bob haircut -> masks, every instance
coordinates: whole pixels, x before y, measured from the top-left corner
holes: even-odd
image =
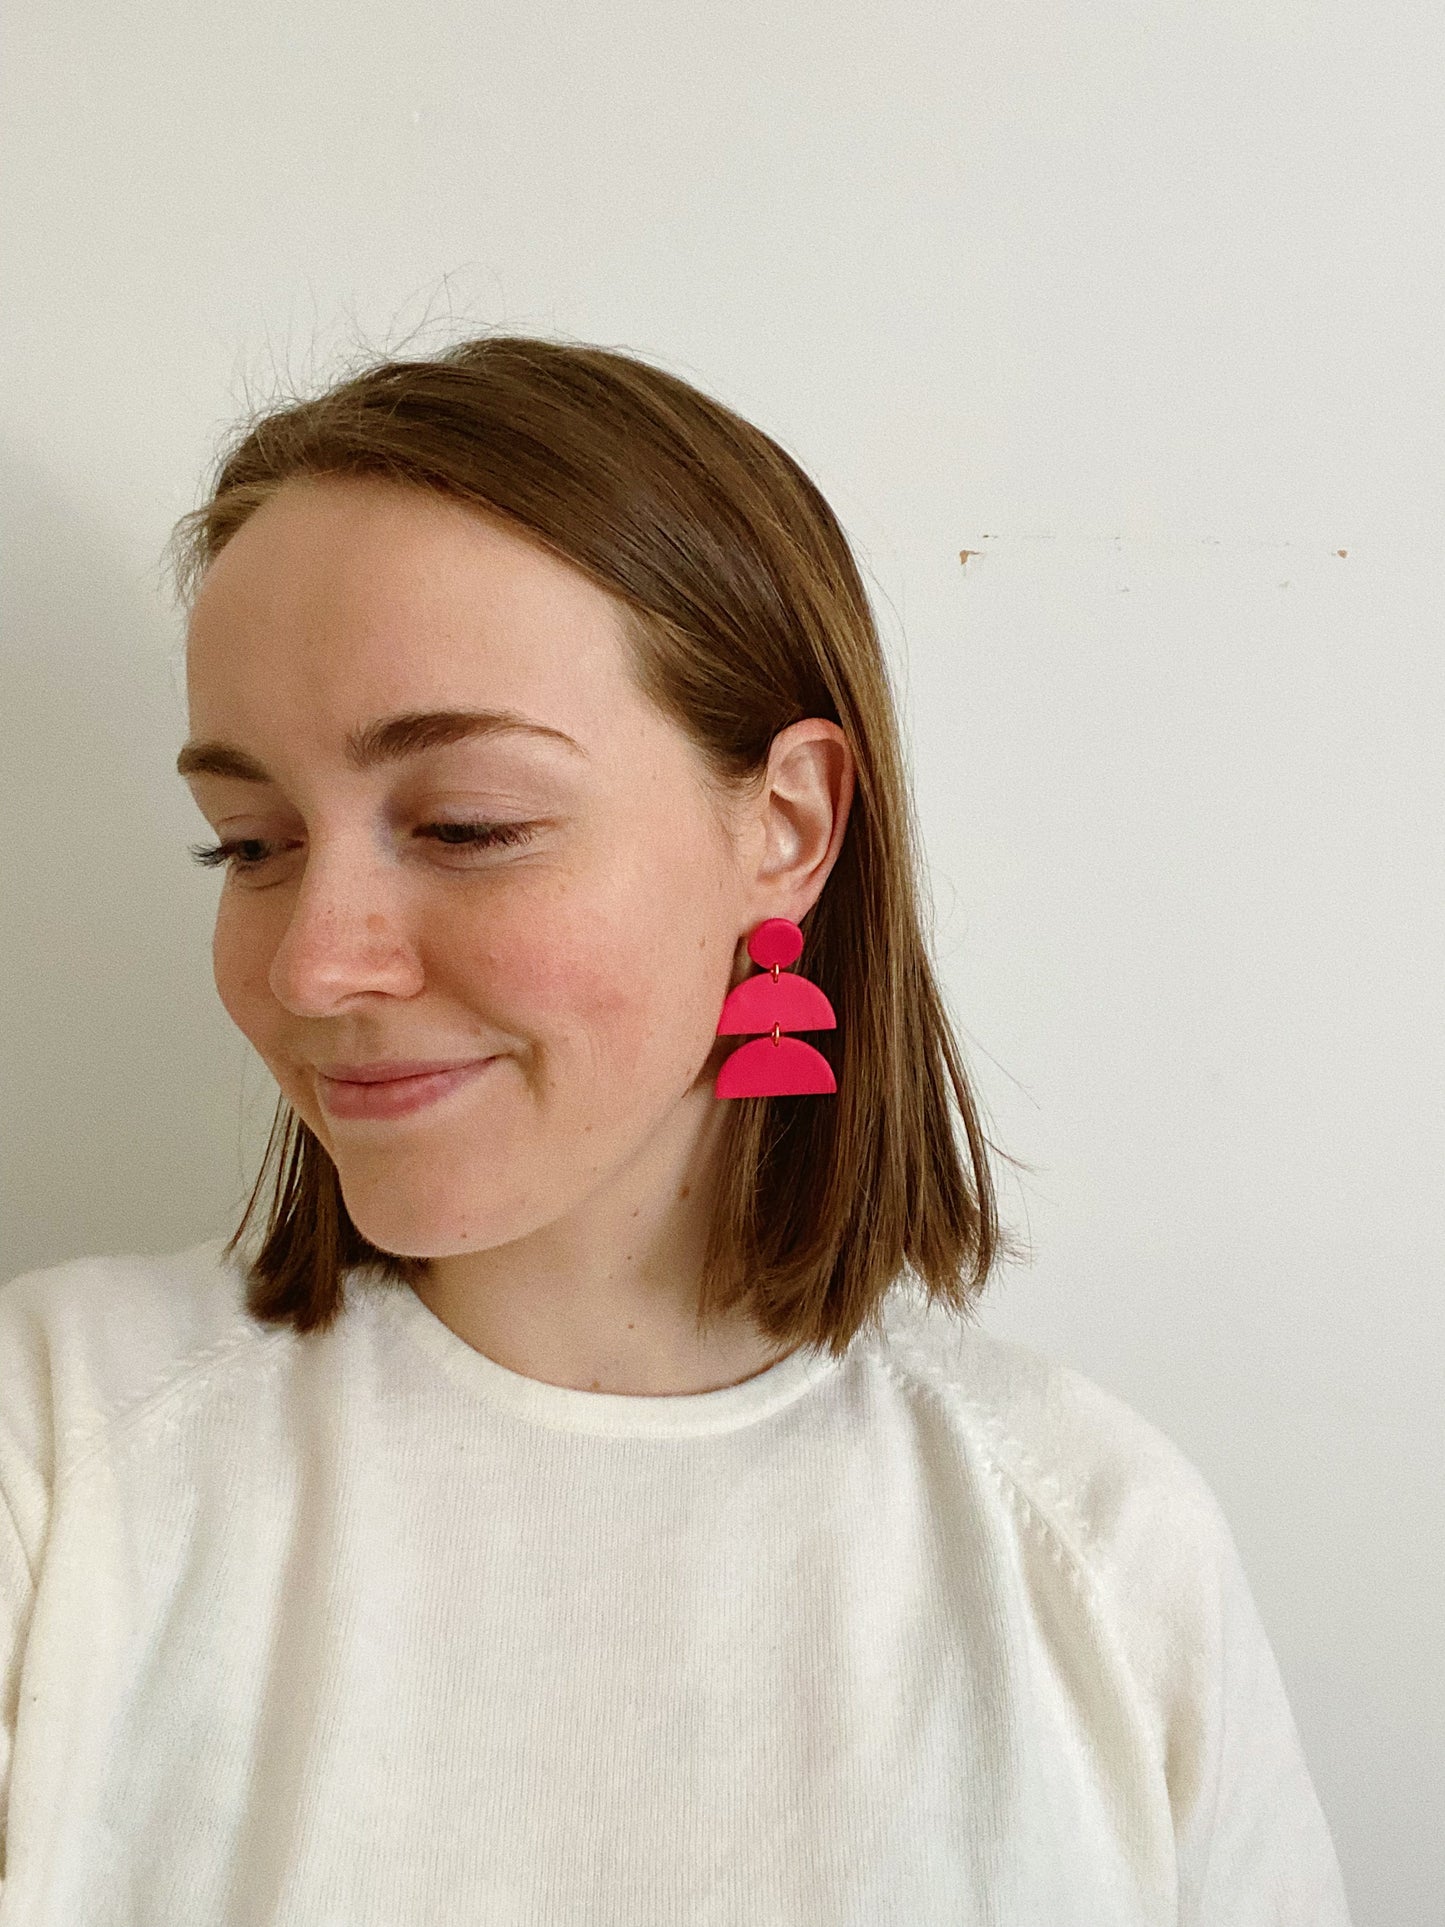
[[[771,1341],[843,1353],[861,1326],[880,1331],[884,1299],[909,1269],[929,1300],[968,1320],[996,1261],[1019,1256],[998,1215],[985,1137],[921,924],[919,844],[887,669],[860,574],[841,526],[818,488],[774,439],[679,377],[624,353],[584,343],[502,334],[467,340],[427,359],[381,359],[310,397],[252,412],[218,456],[208,500],[175,523],[166,551],[187,613],[207,567],[251,514],[292,477],[369,476],[441,494],[501,516],[611,595],[638,686],[691,738],[718,782],[746,787],[762,779],[774,734],[799,718],[825,717],[842,727],[857,764],[849,821],[834,868],[806,918],[807,972],[833,1003],[839,1026],[814,1040],[834,1069],[838,1093],[828,1101],[792,1096],[732,1099],[696,1324],[739,1307]],[[357,1266],[402,1286],[426,1277],[431,1261],[380,1251],[352,1223],[329,1152],[283,1097],[251,1197],[224,1257],[241,1242],[280,1144],[264,1240],[246,1265],[248,1314],[304,1333],[329,1327],[344,1307],[345,1272]]]

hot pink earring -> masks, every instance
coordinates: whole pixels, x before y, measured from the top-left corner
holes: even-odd
[[[784,967],[798,959],[804,943],[801,928],[789,919],[775,916],[760,923],[747,939],[748,956],[766,973],[748,978],[728,991],[717,1027],[717,1036],[769,1031],[771,1037],[759,1037],[735,1050],[720,1068],[715,1087],[716,1098],[833,1093],[837,1087],[832,1068],[817,1049],[782,1032],[836,1028],[836,1015],[821,988]]]

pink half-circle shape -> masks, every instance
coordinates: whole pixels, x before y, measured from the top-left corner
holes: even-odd
[[[836,1028],[836,1016],[826,995],[816,984],[793,973],[780,973],[775,982],[769,971],[746,979],[727,993],[716,1032],[723,1035],[771,1031],[775,1023],[785,1032]]]
[[[827,1094],[836,1092],[836,1079],[826,1059],[811,1046],[795,1038],[781,1037],[776,1042],[769,1037],[755,1039],[734,1051],[723,1064],[716,1079],[715,1096],[721,1098],[799,1094]]]

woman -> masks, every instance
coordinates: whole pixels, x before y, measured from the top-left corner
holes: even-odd
[[[816,487],[769,437],[674,376],[613,351],[505,336],[374,368],[250,424],[177,534],[192,732],[177,765],[218,840],[195,854],[226,869],[213,943],[219,997],[280,1086],[281,1155],[260,1248],[236,1262],[261,1181],[235,1234],[171,1256],[81,1260],[13,1279],[0,1295],[0,1591],[5,1839],[0,1927],[201,1923],[985,1923],[1320,1925],[1347,1920],[1338,1869],[1276,1666],[1223,1517],[1202,1477],[1163,1434],[1083,1376],[981,1330],[973,1306],[1010,1242],[998,1224],[985,1139],[924,941],[909,802],[881,647],[848,542]]]

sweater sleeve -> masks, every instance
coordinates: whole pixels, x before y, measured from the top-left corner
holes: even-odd
[[[4,1891],[10,1774],[17,1718],[20,1671],[25,1632],[33,1599],[33,1584],[29,1564],[4,1488],[0,1485],[0,1898]]]
[[[1062,1365],[1052,1373],[1043,1424],[1033,1425],[1066,1486],[1080,1540],[1092,1567],[1164,1779],[1175,1839],[1177,1927],[1351,1927],[1345,1893],[1331,1834],[1313,1784],[1281,1675],[1226,1516],[1204,1475],[1168,1435],[1109,1391]]]
[[[6,1893],[14,1757],[19,1713],[22,1668],[35,1602],[37,1576],[48,1529],[54,1480],[54,1390],[56,1378],[46,1315],[48,1282],[60,1273],[56,1268],[26,1274],[0,1285],[0,1902]]]
[[[1313,1784],[1281,1675],[1226,1519],[1211,1494],[1203,1516],[1208,1531],[1194,1608],[1174,1628],[1177,1688],[1169,1712],[1167,1763],[1178,1850],[1180,1927],[1350,1927],[1347,1903],[1333,1841]]]

